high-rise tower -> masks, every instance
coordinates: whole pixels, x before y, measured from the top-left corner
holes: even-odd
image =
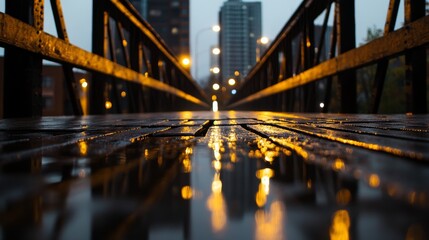
[[[190,52],[189,45],[190,24],[189,23],[190,18],[189,11],[189,0],[132,0],[131,2],[141,14],[143,18],[149,22],[149,23],[161,37],[176,56],[189,56]]]
[[[229,0],[222,5],[219,15],[219,18],[221,27],[220,38],[221,57],[220,61],[222,76],[223,80],[236,76],[238,72],[242,76],[246,75],[251,67],[256,63],[256,47],[257,41],[261,36],[262,29],[261,10],[261,2],[244,2],[240,0]]]

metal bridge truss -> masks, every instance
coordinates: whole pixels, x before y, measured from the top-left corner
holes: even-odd
[[[295,111],[306,112],[315,112],[320,111],[319,104],[316,99],[322,99],[324,105],[323,112],[327,112],[333,98],[333,80],[337,81],[339,88],[339,112],[350,113],[362,112],[357,108],[357,69],[376,64],[375,80],[370,94],[371,98],[368,112],[377,113],[378,112],[389,60],[398,56],[405,56],[406,75],[404,91],[406,102],[406,111],[412,113],[427,113],[426,52],[426,47],[429,41],[429,17],[425,15],[425,0],[404,0],[405,19],[403,27],[394,31],[400,0],[390,0],[383,36],[359,47],[356,46],[355,33],[355,0],[307,0],[302,3],[257,64],[249,73],[237,93],[229,102],[229,107],[236,109],[269,110],[287,112]],[[315,40],[315,19],[320,16],[324,16],[320,37]],[[330,43],[326,43],[325,37],[331,24]],[[328,59],[322,62],[322,51],[327,51]],[[331,7],[334,13],[333,22],[329,24]]]
[[[105,102],[109,98],[115,106],[119,106],[117,84],[123,84],[128,88],[128,112],[143,112],[205,109],[209,107],[206,96],[192,78],[187,70],[180,65],[177,59],[151,27],[140,16],[127,0],[93,0],[93,20],[92,53],[73,45],[69,41],[63,16],[60,0],[50,0],[55,21],[58,38],[43,31],[44,12],[50,10],[45,8],[44,0],[20,0],[18,1],[6,1],[6,13],[0,13],[0,45],[5,48],[4,79],[4,98],[3,105],[4,117],[21,117],[40,116],[42,112],[41,75],[43,58],[52,61],[62,64],[65,79],[69,98],[75,115],[82,115],[82,110],[77,89],[78,84],[74,77],[74,68],[85,70],[92,73],[89,98],[90,114],[97,114],[106,113]],[[120,107],[115,107],[114,112],[119,113],[123,111]]]

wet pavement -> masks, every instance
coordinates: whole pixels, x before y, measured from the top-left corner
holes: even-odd
[[[49,117],[35,119],[0,120],[0,239],[334,239],[429,239],[429,120],[429,116],[382,115],[296,114],[260,112],[183,112],[131,115],[118,115],[83,117]]]

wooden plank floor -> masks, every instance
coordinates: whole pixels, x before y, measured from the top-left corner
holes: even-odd
[[[152,114],[79,117],[46,117],[39,119],[0,119],[0,239],[425,239],[429,237],[429,115],[379,115],[295,114],[261,112],[182,112]]]

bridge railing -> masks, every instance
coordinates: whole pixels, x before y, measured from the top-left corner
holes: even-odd
[[[384,30],[382,36],[361,46],[356,47],[355,14],[355,0],[306,0],[301,4],[260,60],[247,75],[237,93],[229,100],[229,108],[238,109],[309,112],[335,112],[354,113],[358,112],[375,113],[379,112],[380,102],[383,92],[389,61],[401,55],[405,78],[400,91],[404,96],[405,101],[403,109],[407,112],[414,113],[427,113],[427,46],[429,42],[429,17],[425,15],[425,0],[404,0],[404,25],[400,28],[395,30],[395,25],[401,0],[390,0]],[[361,80],[362,69],[372,67],[371,81],[365,85],[367,89],[361,90],[362,86]],[[357,103],[362,94],[368,97],[364,107]],[[323,24],[316,26],[314,21],[318,18],[323,18]]]
[[[91,74],[88,87],[89,97],[87,101],[89,106],[89,113],[96,114],[130,112],[146,112],[180,110],[208,109],[207,97],[190,75],[188,70],[183,67],[157,34],[140,16],[127,0],[93,0],[92,53],[74,45],[69,41],[60,0],[50,0],[58,37],[44,32],[44,12],[51,10],[46,8],[43,0],[23,0],[21,1],[6,1],[5,13],[0,13],[0,45],[5,48],[4,58],[3,117],[23,117],[40,116],[42,112],[42,79],[41,75],[43,60],[53,61],[62,65],[65,83],[68,95],[74,114],[83,115],[79,89],[80,84],[75,77],[75,69],[84,70]],[[119,91],[118,86],[128,91]],[[124,96],[128,101],[123,103]]]

